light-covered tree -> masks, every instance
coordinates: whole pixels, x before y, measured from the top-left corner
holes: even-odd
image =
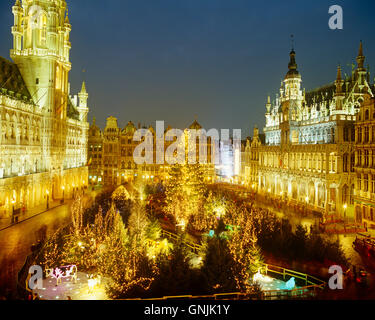
[[[203,211],[204,200],[207,190],[204,182],[202,168],[200,164],[186,164],[184,165],[176,165],[171,167],[169,174],[170,178],[168,181],[166,188],[166,209],[167,213],[174,215],[177,223],[183,226],[189,222],[191,216],[205,213]]]
[[[228,246],[234,261],[233,267],[233,273],[236,279],[238,289],[244,292],[250,293],[254,291],[254,288],[249,280],[253,278],[252,277],[259,269],[262,265],[263,261],[262,255],[260,249],[257,244],[257,239],[254,221],[252,217],[252,212],[247,210],[245,207],[238,207],[236,216],[232,216],[232,220],[231,222],[233,229],[229,238],[229,242]]]

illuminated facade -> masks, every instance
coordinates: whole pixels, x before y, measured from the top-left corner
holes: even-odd
[[[329,215],[342,216],[354,216],[355,162],[355,152],[354,148],[355,136],[354,124],[361,104],[364,100],[373,96],[373,88],[369,83],[369,74],[364,67],[364,56],[361,42],[357,62],[357,69],[353,65],[352,75],[343,80],[340,67],[338,67],[336,81],[329,85],[307,93],[302,87],[302,80],[297,68],[294,49],[290,54],[289,70],[273,103],[269,96],[266,106],[265,146],[261,147],[259,151],[259,187],[262,192],[267,193],[302,204],[322,213],[325,218]]]
[[[368,99],[368,97],[361,106],[355,128],[356,130],[356,142],[355,146],[356,154],[356,163],[355,167],[356,177],[355,183],[356,189],[354,198],[355,206],[355,213],[356,221],[363,224],[369,231],[375,231],[375,98]]]
[[[146,181],[152,181],[154,182],[163,181],[168,178],[168,172],[169,168],[168,161],[163,164],[158,164],[156,157],[156,137],[155,130],[152,126],[141,128],[139,123],[137,127],[131,121],[127,123],[124,129],[118,127],[117,119],[113,117],[108,117],[105,129],[102,131],[96,126],[95,122],[90,126],[88,142],[89,172],[89,179],[91,184],[118,185],[131,181],[134,181],[137,177]],[[153,163],[138,165],[134,160],[134,149],[141,143],[133,140],[134,134],[139,129],[149,129],[153,136]],[[214,164],[210,164],[213,156],[213,145],[209,137],[207,137],[207,142],[202,142],[207,151],[207,164],[202,164],[206,181],[214,181]],[[202,129],[201,125],[195,120],[188,129],[193,129],[198,130]],[[197,138],[196,152],[197,162],[199,161],[200,142]],[[174,142],[164,140],[164,152]],[[167,127],[164,133],[173,128]],[[186,153],[189,151],[186,146]]]
[[[241,176],[240,181],[247,187],[249,187],[255,191],[258,190],[259,176],[258,167],[259,169],[259,152],[261,147],[264,143],[265,135],[263,134],[259,134],[259,128],[254,128],[253,134],[253,138],[248,137],[246,141],[242,144],[241,157]]]
[[[14,63],[0,57],[0,123],[1,127],[0,144],[0,216],[3,220],[23,212],[26,216],[28,210],[41,205],[49,205],[49,201],[72,197],[75,192],[87,184],[88,169],[87,164],[87,138],[89,126],[87,122],[88,107],[87,102],[88,96],[84,83],[78,96],[70,97],[68,77],[71,66],[69,59],[70,44],[69,39],[71,28],[67,15],[66,2],[61,0],[49,1],[25,0],[21,2],[17,0],[12,9],[14,15],[13,38],[13,49],[9,52]]]

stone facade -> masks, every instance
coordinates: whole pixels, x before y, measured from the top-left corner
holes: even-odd
[[[265,142],[265,134],[259,134],[259,128],[254,128],[253,134],[253,138],[249,137],[242,143],[241,156],[241,169],[240,180],[244,186],[251,188],[254,192],[258,190],[259,176],[258,167],[259,169],[259,152],[261,147]]]
[[[355,158],[356,162],[355,166],[356,178],[353,182],[355,185],[355,194],[354,198],[355,208],[355,215],[358,222],[363,223],[366,229],[371,230],[375,233],[375,98],[366,99],[360,109],[355,127],[356,131],[356,142],[355,146],[356,154]]]
[[[156,153],[157,147],[155,129],[151,126],[147,128],[140,125],[136,126],[131,121],[122,129],[118,127],[117,119],[113,117],[108,117],[105,129],[102,132],[95,122],[91,126],[89,132],[88,153],[90,166],[89,167],[89,174],[90,184],[119,185],[130,181],[134,181],[137,177],[145,181],[158,182],[168,179],[168,175],[169,165],[167,161],[162,164],[157,164]],[[139,129],[149,129],[153,136],[152,151],[153,149],[153,163],[139,165],[134,160],[134,154],[135,148],[141,143],[133,140],[135,132]],[[211,143],[210,137],[207,137],[207,142],[203,146],[207,151],[207,164],[203,164],[205,179],[208,181],[214,181],[215,171],[212,163],[212,157],[214,153],[213,143]],[[187,129],[193,129],[198,130],[203,128],[196,121]],[[198,138],[196,148],[197,163],[199,160],[200,143]],[[164,140],[164,153],[173,142]],[[169,126],[164,133],[171,129]]]
[[[87,121],[88,108],[87,103],[88,96],[84,83],[78,96],[71,97],[68,79],[70,69],[69,52],[70,48],[69,35],[71,28],[67,14],[66,2],[61,0],[49,1],[25,0],[21,2],[17,0],[12,9],[14,15],[13,38],[13,49],[9,52],[14,63],[0,57],[0,81],[2,85],[0,92],[0,207],[0,218],[5,219],[22,213],[27,216],[28,210],[43,205],[48,207],[50,201],[71,197],[88,183],[87,153],[87,140],[89,125]]]
[[[369,73],[364,67],[363,47],[361,42],[357,60],[357,68],[353,67],[351,76],[343,79],[341,72],[341,67],[338,67],[336,81],[333,83],[309,92],[302,88],[302,79],[297,67],[294,49],[290,54],[289,69],[281,85],[280,93],[273,102],[269,96],[266,106],[265,144],[258,146],[256,150],[259,155],[259,161],[255,160],[254,164],[259,166],[248,170],[246,177],[250,183],[258,188],[260,192],[310,207],[311,209],[322,213],[324,218],[331,216],[342,217],[354,217],[355,171],[355,132],[354,125],[361,105],[364,100],[373,97],[374,88],[369,82]],[[258,182],[254,182],[254,176],[258,176]],[[248,153],[251,152],[251,147],[247,145]]]

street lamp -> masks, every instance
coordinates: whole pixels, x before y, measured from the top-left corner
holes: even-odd
[[[347,209],[347,205],[346,202],[343,206],[344,212],[344,222],[346,219],[346,213]]]

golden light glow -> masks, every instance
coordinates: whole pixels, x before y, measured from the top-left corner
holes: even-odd
[[[226,211],[224,206],[219,206],[214,210],[216,213],[217,217],[221,218],[221,217],[225,215]]]

